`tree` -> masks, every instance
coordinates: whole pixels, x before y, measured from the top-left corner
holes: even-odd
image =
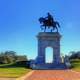
[[[70,54],[71,52],[70,59],[80,59],[80,51],[74,52],[76,51],[71,51]]]
[[[0,57],[0,63],[14,63],[22,61],[27,61],[27,57],[24,55],[16,55],[18,54],[14,51],[4,51],[6,52],[1,52]]]
[[[16,57],[16,61],[27,61],[27,57],[25,55],[23,56],[21,55]]]
[[[16,52],[12,51],[4,51],[6,52],[1,52],[0,57],[0,62],[5,63],[12,63],[16,61],[15,57],[16,59]]]
[[[11,63],[16,62],[16,52],[12,51],[6,51],[5,53],[4,51],[4,56],[5,56],[8,63]]]

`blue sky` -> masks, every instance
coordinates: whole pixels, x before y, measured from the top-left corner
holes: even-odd
[[[38,21],[38,18],[43,16],[45,17],[47,12],[49,12],[54,16],[55,20],[56,20],[60,23],[61,27],[60,32],[62,36],[61,43],[61,53],[68,54],[69,52],[74,50],[75,51],[80,50],[80,0],[65,0],[67,1],[61,0],[0,0],[0,52],[2,51],[11,50],[15,51],[19,54],[25,54],[29,57],[27,58],[35,58],[37,55],[37,42],[36,35],[41,31],[40,29],[40,25]]]

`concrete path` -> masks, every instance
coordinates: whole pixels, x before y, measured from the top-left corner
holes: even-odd
[[[16,78],[0,78],[0,80],[16,80]]]
[[[80,72],[76,72],[71,70],[36,70],[29,73],[29,74],[23,77],[18,79],[19,80],[80,80]]]

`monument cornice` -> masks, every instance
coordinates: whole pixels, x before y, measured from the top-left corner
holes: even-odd
[[[57,32],[39,32],[37,36],[38,39],[46,40],[44,39],[49,40],[56,40],[56,42],[58,38],[58,41],[61,37],[61,35]]]

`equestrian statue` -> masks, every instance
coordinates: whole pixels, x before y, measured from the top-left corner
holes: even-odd
[[[44,17],[40,17],[39,20],[40,24],[43,24],[41,26],[41,30],[45,29],[44,30],[44,32],[45,32],[47,28],[51,30],[51,32],[55,30],[58,32],[58,28],[60,28],[60,26],[58,22],[54,20],[52,15],[48,12],[47,15],[47,17],[43,18]]]

